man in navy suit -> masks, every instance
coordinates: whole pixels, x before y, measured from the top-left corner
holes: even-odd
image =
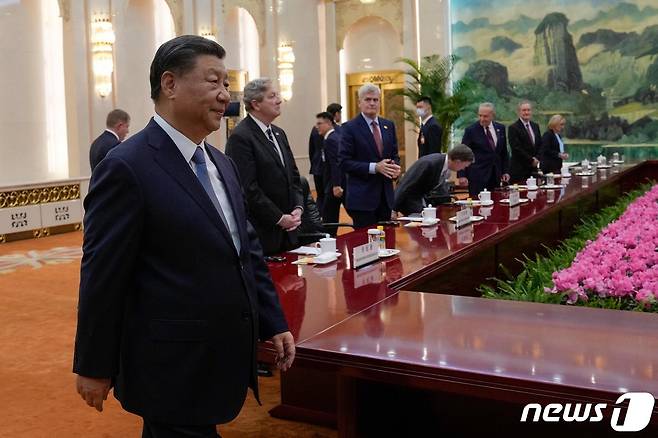
[[[442,137],[443,129],[433,115],[431,100],[428,96],[423,96],[416,102],[416,112],[421,120],[421,124],[419,134],[417,141],[418,147],[418,158],[434,153],[441,153]]]
[[[157,113],[144,129],[111,151],[93,173],[89,192],[85,200],[84,239],[73,371],[77,374],[76,389],[87,404],[100,411],[111,387],[125,410],[144,417],[143,437],[218,437],[215,424],[227,422],[238,415],[250,385],[258,399],[256,368],[257,340],[272,340],[277,353],[277,363],[284,370],[291,366],[295,349],[255,232],[248,221],[237,169],[230,159],[204,141],[206,136],[218,129],[229,100],[227,72],[223,61],[226,52],[219,44],[198,36],[186,35],[168,41],[158,48],[150,69],[151,96]]]
[[[495,109],[493,104],[487,102],[480,105],[478,111],[479,121],[466,128],[461,144],[467,145],[473,151],[475,159],[472,165],[458,173],[460,185],[468,185],[470,196],[475,196],[486,187],[489,191],[499,187],[501,181],[508,182],[510,178],[509,171],[509,157],[505,132],[505,126],[494,121]]]
[[[344,177],[340,169],[338,161],[338,152],[340,139],[340,135],[333,126],[334,118],[329,112],[323,112],[316,115],[316,128],[323,141],[323,148],[325,159],[325,165],[323,177],[325,182],[324,193],[324,204],[321,210],[323,221],[327,223],[337,223],[339,220],[340,207],[343,199],[344,189]],[[330,233],[335,234],[336,230],[334,228]]]
[[[347,174],[346,197],[346,208],[352,218],[355,227],[365,227],[381,221],[390,221],[394,198],[392,181],[400,175],[399,158],[395,127],[392,121],[378,117],[381,103],[379,88],[373,84],[368,83],[359,88],[358,95],[358,105],[361,112],[356,117],[342,125],[340,135],[339,162],[341,170]]]
[[[91,144],[89,156],[91,170],[93,170],[107,154],[110,150],[123,141],[129,132],[130,120],[128,113],[120,109],[114,109],[107,115],[106,122],[106,129]]]
[[[322,211],[324,206],[324,202],[325,196],[324,191],[325,183],[324,176],[326,172],[326,159],[324,151],[324,140],[318,132],[316,125],[314,125],[309,136],[309,147],[308,151],[310,163],[310,173],[313,177],[314,181],[318,208]],[[333,129],[338,132],[340,128],[342,106],[337,103],[330,103],[326,109],[327,113],[331,114]]]

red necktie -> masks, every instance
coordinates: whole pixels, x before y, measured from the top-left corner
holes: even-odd
[[[494,150],[496,149],[496,145],[494,141],[493,137],[491,133],[490,128],[488,125],[485,129],[486,135],[489,143],[492,149]]]
[[[380,157],[384,156],[383,155],[383,143],[380,130],[377,122],[373,121],[371,124],[374,138],[378,151]]]
[[[530,128],[530,125],[524,123],[526,130],[531,141],[534,146],[534,142],[535,144],[534,136]]]

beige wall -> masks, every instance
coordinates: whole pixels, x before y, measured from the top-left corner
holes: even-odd
[[[293,98],[284,104],[282,116],[275,122],[287,132],[301,172],[308,173],[307,141],[315,114],[340,97],[338,52],[347,41],[349,71],[363,71],[359,61],[368,56],[377,63],[372,69],[391,69],[395,57],[447,53],[448,33],[447,0],[379,0],[373,5],[362,5],[359,0],[335,2],[320,0],[58,0],[62,7],[64,83],[66,94],[66,125],[68,132],[68,176],[89,176],[88,152],[90,142],[103,130],[106,113],[117,106],[131,113],[133,133],[142,128],[152,114],[152,104],[149,98],[148,69],[157,45],[154,18],[154,2],[170,4],[173,22],[180,33],[198,33],[204,29],[211,29],[228,51],[227,63],[228,67],[258,71],[263,76],[277,77],[277,47],[282,42],[291,40],[295,56]],[[25,0],[0,8],[0,56],[11,61],[3,65],[3,81],[11,86],[0,87],[0,183],[50,179],[46,141],[45,113],[54,105],[43,101],[42,34],[40,18],[40,0]],[[94,90],[89,43],[90,17],[95,12],[111,12],[116,35],[114,91],[110,97],[100,98]],[[234,15],[238,5],[248,11],[258,34],[243,28]],[[381,23],[385,23],[380,36],[372,27],[360,34],[362,23]],[[210,136],[212,142],[222,147],[224,132]],[[408,134],[408,151],[414,150],[414,134]],[[245,50],[245,40],[254,40]],[[362,17],[373,17],[359,24]],[[359,38],[344,37],[351,33]]]

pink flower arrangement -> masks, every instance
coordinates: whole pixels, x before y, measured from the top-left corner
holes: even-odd
[[[580,300],[587,301],[590,296],[628,298],[647,304],[654,303],[658,295],[658,185],[629,205],[623,215],[603,229],[594,241],[588,241],[585,247],[577,254],[570,267],[552,274],[554,288],[546,291],[553,293],[567,293],[568,303],[572,304]]]

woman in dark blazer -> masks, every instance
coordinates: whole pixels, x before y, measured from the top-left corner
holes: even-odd
[[[540,156],[540,167],[543,173],[560,173],[563,159],[568,159],[568,155],[565,151],[564,143],[560,135],[566,123],[566,119],[560,115],[553,115],[549,121],[547,130],[542,138]]]

